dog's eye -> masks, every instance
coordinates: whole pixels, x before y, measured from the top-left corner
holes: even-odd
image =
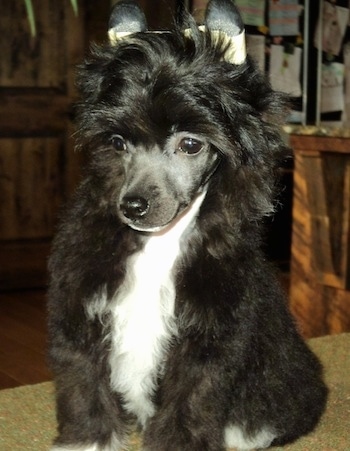
[[[111,142],[116,151],[125,151],[127,147],[124,138],[120,135],[115,135],[111,138]]]
[[[200,141],[190,137],[185,137],[180,141],[178,149],[183,152],[187,154],[192,155],[199,153],[202,149],[204,144]]]

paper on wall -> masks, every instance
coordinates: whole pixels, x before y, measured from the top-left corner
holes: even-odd
[[[271,36],[292,36],[300,34],[299,25],[299,19],[301,8],[298,0],[269,0],[269,32]]]
[[[265,0],[236,0],[236,5],[237,5],[242,16],[242,19],[245,25],[258,26],[256,27],[263,26],[265,21],[264,19],[265,15]]]
[[[273,89],[287,93],[294,97],[300,97],[302,94],[302,90],[300,81],[300,77],[302,53],[302,49],[297,47],[294,48],[294,54],[285,54],[283,45],[271,45],[270,52],[270,68],[269,72],[270,80]]]
[[[344,110],[344,97],[343,93],[344,75],[344,65],[341,63],[332,63],[330,64],[323,64],[321,70],[322,70],[321,77],[321,103],[320,107],[321,113],[335,112]]]
[[[315,47],[324,51],[333,55],[338,56],[340,52],[343,39],[349,19],[349,9],[335,5],[327,1],[325,1],[323,5],[323,16],[318,21],[315,32],[314,43]],[[322,23],[322,41],[321,43],[320,31],[321,21]]]

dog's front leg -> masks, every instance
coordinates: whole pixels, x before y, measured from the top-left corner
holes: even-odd
[[[51,350],[51,361],[53,370],[55,374],[58,429],[58,436],[51,451],[119,451],[124,448],[124,440],[128,427],[128,418],[117,395],[111,392],[109,381],[109,372],[103,359],[98,358],[92,347],[90,353],[84,352],[66,341],[64,345],[55,343]]]
[[[224,451],[224,430],[227,419],[228,392],[224,371],[218,360],[217,355],[213,349],[209,356],[206,349],[197,349],[195,355],[190,353],[184,354],[183,349],[177,349],[172,352],[171,362],[168,362],[166,373],[160,385],[159,398],[159,407],[156,414],[149,420],[144,433],[144,451]]]

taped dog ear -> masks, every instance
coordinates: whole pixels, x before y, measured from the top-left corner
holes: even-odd
[[[129,35],[134,33],[147,31],[147,22],[144,13],[136,2],[132,0],[121,0],[117,2],[112,10],[109,21],[108,35],[111,44],[114,45],[121,39]]]
[[[211,0],[208,5],[206,12],[205,21],[207,28],[211,30],[218,30],[222,31],[232,38],[234,38],[240,35],[244,32],[244,25],[242,19],[238,10],[236,6],[232,0]]]
[[[215,37],[217,34],[217,39],[224,34],[228,47],[224,59],[229,62],[236,64],[242,64],[246,58],[246,47],[244,25],[240,14],[236,6],[232,0],[211,0],[208,5],[205,18],[205,26],[211,33]]]
[[[200,25],[198,28],[204,32],[209,31],[214,42],[219,40],[228,46],[225,53],[224,60],[234,64],[242,64],[247,58],[244,25],[240,14],[236,6],[232,0],[210,0],[206,12],[204,25]],[[183,31],[185,35],[190,36],[191,34],[191,29],[187,29]]]

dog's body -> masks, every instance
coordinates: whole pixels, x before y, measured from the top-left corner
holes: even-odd
[[[249,59],[227,61],[228,46],[226,38],[213,37],[211,30],[242,30],[236,11],[230,0],[212,0],[208,10],[205,32],[192,25],[191,32],[146,33],[142,12],[128,0],[118,4],[111,26],[117,44],[97,49],[82,71],[80,86],[84,98],[80,110],[81,146],[89,151],[90,159],[85,178],[67,211],[56,239],[50,264],[51,276],[49,309],[50,357],[56,381],[59,434],[53,450],[122,450],[132,419],[136,419],[144,430],[144,449],[151,451],[221,451],[227,446],[248,450],[291,441],[313,429],[324,409],[326,394],[319,363],[297,333],[278,284],[261,250],[261,221],[272,209],[276,164],[285,149],[276,125],[283,120],[286,108],[284,98],[274,92]],[[125,38],[119,40],[120,24],[129,24]]]

